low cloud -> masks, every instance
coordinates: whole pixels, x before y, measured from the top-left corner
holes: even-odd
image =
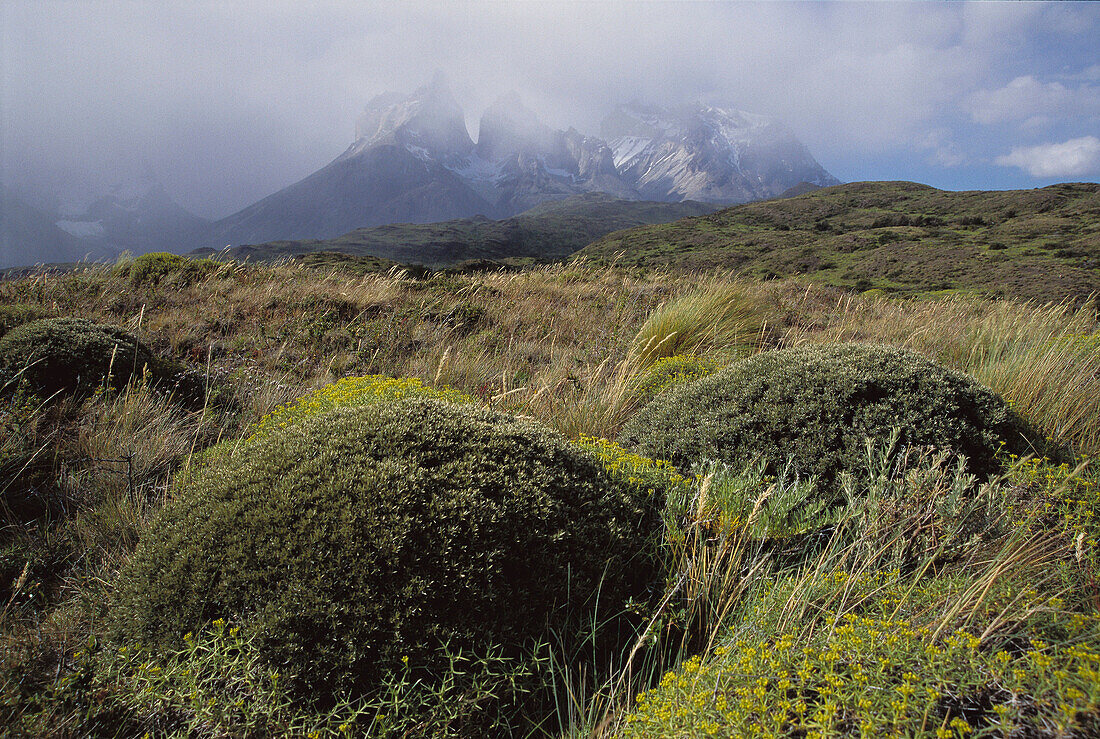
[[[1052,121],[1056,119],[1075,119],[1100,118],[1100,85],[1085,83],[1074,86],[1068,86],[1056,81],[1045,83],[1031,74],[1015,78],[1002,88],[991,90],[980,90],[970,95],[965,106],[971,117],[976,123],[991,124],[1012,121]],[[1092,67],[1087,72],[1091,74]]]
[[[1077,177],[1096,173],[1100,173],[1100,138],[1093,136],[1086,136],[1059,143],[1051,143],[1027,147],[1014,147],[1009,154],[996,158],[995,163],[1002,166],[1017,167],[1038,178],[1056,178]]]

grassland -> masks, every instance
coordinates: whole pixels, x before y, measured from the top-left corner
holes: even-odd
[[[1090,461],[1100,450],[1100,336],[1094,309],[1071,302],[1051,306],[962,295],[903,300],[795,279],[755,280],[731,273],[624,267],[581,261],[511,272],[354,274],[333,265],[206,264],[201,274],[135,283],[124,268],[87,267],[63,274],[39,273],[0,283],[0,305],[27,304],[50,314],[84,316],[133,331],[154,351],[204,374],[214,392],[203,410],[184,410],[142,383],[82,400],[7,394],[0,402],[0,480],[6,505],[0,536],[0,727],[12,736],[140,736],[387,735],[378,717],[409,700],[432,701],[398,680],[381,704],[339,703],[322,711],[294,704],[235,626],[215,622],[175,655],[153,655],[106,643],[104,626],[117,573],[208,447],[243,443],[272,410],[343,377],[386,375],[450,387],[491,408],[528,416],[585,445],[615,471],[648,480],[666,497],[663,542],[667,574],[634,647],[604,674],[551,663],[560,699],[551,717],[530,731],[531,736],[824,736],[904,734],[926,736],[1094,736],[1100,721],[1100,609],[1096,474]],[[1003,477],[982,483],[964,476],[950,458],[911,449],[902,459],[871,450],[866,471],[847,482],[853,505],[815,539],[804,529],[784,533],[784,515],[813,493],[803,480],[765,476],[761,468],[700,468],[680,474],[607,443],[648,396],[662,355],[698,357],[672,372],[707,372],[749,354],[782,347],[855,340],[902,346],[971,375],[1003,395],[1025,418],[1074,457],[1073,465],[1012,458]],[[436,722],[393,729],[391,735],[450,735],[461,725],[462,696],[440,694]],[[779,208],[807,209],[806,220],[842,220],[811,196],[755,206],[762,222]],[[1037,191],[1068,221],[1066,202],[1095,203],[1095,189],[1075,197],[1058,190]],[[16,495],[40,505],[32,515],[14,511]],[[878,208],[889,216],[891,206],[867,194],[866,214]],[[1086,248],[1087,238],[1067,232],[1065,249]],[[911,198],[935,200],[937,192],[913,187]],[[839,187],[824,197],[859,198]]]
[[[597,263],[687,269],[729,268],[758,279],[797,275],[825,285],[908,294],[948,291],[971,292],[993,297],[1018,297],[1041,301],[1084,298],[1100,289],[1100,185],[1088,183],[1056,185],[1038,190],[949,192],[907,182],[871,182],[834,186],[795,197],[737,206],[709,215],[609,234],[579,252]]]

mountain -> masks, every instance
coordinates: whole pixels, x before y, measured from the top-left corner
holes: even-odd
[[[495,202],[496,212],[510,215],[525,211],[538,204],[585,192],[600,191],[622,198],[637,198],[636,192],[620,178],[615,168],[610,148],[601,140],[584,136],[572,128],[562,132],[549,128],[512,93],[499,99],[482,116],[479,127],[479,136],[475,153],[461,171]]]
[[[216,223],[208,246],[257,243],[279,239],[332,238],[359,227],[396,222],[431,222],[493,211],[491,205],[451,170],[473,153],[474,145],[466,130],[462,111],[441,76],[409,96],[381,95],[371,101],[357,123],[357,140],[334,161],[313,174]]]
[[[39,263],[74,262],[88,256],[95,258],[102,256],[93,249],[86,249],[84,243],[58,227],[51,216],[32,206],[5,186],[0,195],[0,267],[27,266]]]
[[[824,170],[801,143],[781,124],[759,115],[702,105],[692,105],[673,109],[634,104],[620,106],[602,122],[601,133],[612,149],[616,168],[622,178],[632,184],[643,198],[663,201],[688,199],[725,204],[745,202],[773,197],[802,182],[823,186],[839,184],[838,180]]]
[[[544,203],[514,217],[496,221],[481,217],[425,224],[394,224],[358,229],[337,238],[324,240],[277,241],[236,247],[227,251],[230,258],[260,261],[323,252],[375,257],[400,263],[440,267],[453,266],[467,260],[492,260],[527,259],[542,262],[563,258],[602,236],[613,231],[643,224],[663,223],[685,217],[713,212],[715,206],[696,202],[666,203],[621,200],[601,192],[590,192]],[[205,248],[194,253],[208,255],[214,250]]]
[[[148,174],[131,182],[117,185],[108,193],[96,199],[79,214],[70,214],[56,221],[56,225],[89,249],[112,258],[124,251],[140,254],[152,251],[180,252],[190,248],[207,234],[209,222],[192,214],[174,201],[155,177]]]
[[[440,74],[408,97],[390,92],[372,99],[356,123],[356,139],[346,151],[319,171],[216,223],[204,246],[252,244],[283,240],[330,239],[357,229],[392,223],[432,223],[476,216],[503,220],[543,203],[589,192],[606,192],[618,198],[670,202],[694,200],[724,204],[774,196],[803,181],[821,185],[837,183],[784,128],[757,116],[698,106],[675,111],[622,105],[604,124],[615,137],[611,144],[573,129],[555,130],[545,124],[513,93],[500,98],[482,114],[476,144],[466,130],[464,113]]]
[[[905,294],[933,290],[959,290],[996,296],[1005,295],[1041,301],[1083,300],[1100,291],[1100,183],[1067,183],[1034,190],[949,192],[909,182],[861,182],[819,189],[799,196],[751,203],[721,210],[709,215],[611,233],[578,252],[597,264],[613,262],[630,266],[678,268],[692,271],[716,268],[735,269],[755,278],[802,275],[807,279],[862,290],[873,288]]]

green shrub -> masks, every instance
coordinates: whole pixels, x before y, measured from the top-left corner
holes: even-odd
[[[641,739],[675,736],[741,737],[775,736],[860,737],[901,736],[955,737],[980,736],[1094,736],[1100,720],[1100,659],[1095,618],[1080,616],[1068,620],[1072,638],[1053,643],[1022,635],[1006,644],[994,636],[984,640],[965,630],[949,630],[937,636],[932,629],[896,615],[896,603],[908,595],[908,582],[897,583],[882,574],[855,576],[839,572],[820,575],[823,593],[843,588],[865,594],[857,614],[823,610],[820,623],[811,629],[774,631],[765,623],[783,608],[792,580],[780,579],[707,661],[695,656],[664,677],[656,689],[640,695],[619,736]],[[944,587],[932,582],[930,590]]]
[[[444,651],[522,658],[541,640],[553,639],[576,648],[579,631],[622,612],[627,601],[646,595],[655,559],[644,555],[657,527],[659,501],[642,486],[610,478],[595,458],[540,426],[483,409],[420,398],[336,408],[253,439],[227,464],[208,467],[164,509],[120,578],[113,610],[113,633],[124,642],[170,646],[217,618],[238,619],[254,631],[266,660],[297,675],[304,697],[321,698],[341,689],[368,695],[398,669],[411,668],[416,678],[430,682],[446,672]]]
[[[54,312],[42,305],[17,303],[6,305],[0,305],[0,338],[17,326],[37,320],[55,316]]]
[[[659,359],[642,372],[638,379],[633,395],[639,404],[645,404],[661,393],[670,388],[715,373],[720,367],[719,363],[709,358],[688,354],[680,354],[673,356]]]
[[[60,391],[86,395],[108,387],[119,388],[134,379],[144,378],[161,390],[171,393],[176,401],[188,407],[202,407],[206,394],[206,383],[202,376],[170,361],[159,359],[136,337],[117,327],[77,318],[52,318],[29,322],[14,329],[0,339],[0,390],[13,391],[18,387],[47,399]]]
[[[193,259],[165,252],[150,252],[129,260],[121,261],[116,268],[117,274],[128,279],[132,287],[147,285],[156,285],[168,279],[181,286],[189,285],[201,279],[218,267],[218,263],[210,259]]]
[[[91,392],[103,387],[109,378],[112,386],[122,386],[135,375],[139,377],[147,370],[156,374],[160,366],[149,349],[135,337],[119,328],[77,318],[54,318],[34,321],[15,328],[0,339],[0,384],[7,384],[22,378],[35,393],[46,396],[65,390],[81,393]]]
[[[740,465],[759,455],[768,460],[773,470],[790,461],[801,476],[817,476],[824,485],[831,486],[841,471],[862,469],[868,438],[887,439],[894,428],[900,429],[899,446],[932,446],[966,455],[970,472],[984,476],[1000,468],[995,457],[1004,441],[1015,452],[1027,444],[1023,425],[998,395],[961,373],[949,370],[906,350],[871,345],[843,344],[806,347],[766,352],[741,361],[717,373],[676,388],[654,399],[626,424],[618,441],[648,456],[666,459],[685,469],[707,458]]]

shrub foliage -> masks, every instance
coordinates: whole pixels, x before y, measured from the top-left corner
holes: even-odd
[[[119,275],[128,279],[132,287],[147,285],[154,286],[165,280],[170,280],[178,286],[190,285],[206,276],[218,267],[218,263],[210,259],[193,259],[165,252],[150,252],[129,260],[120,261],[116,269]]]
[[[1014,450],[1026,444],[1024,426],[999,396],[965,375],[942,367],[910,351],[875,345],[843,344],[794,348],[763,353],[736,363],[721,372],[672,389],[651,401],[624,428],[619,441],[625,446],[685,468],[705,458],[739,465],[759,455],[767,459],[775,470],[791,459],[799,475],[816,477],[830,486],[841,471],[862,469],[868,438],[889,439],[893,428],[900,429],[899,444],[948,448],[967,457],[970,472],[987,475],[999,468],[995,457],[1004,441]]]
[[[157,375],[161,367],[150,350],[134,336],[119,328],[78,318],[54,318],[34,321],[19,326],[0,338],[0,379],[7,383],[21,376],[35,392],[47,395],[63,390],[87,393],[103,386],[109,377],[112,385],[123,385],[134,375],[141,376],[146,368]]]
[[[649,558],[640,557],[658,524],[657,502],[642,485],[611,478],[594,457],[538,425],[482,409],[421,398],[398,401],[336,408],[253,440],[229,465],[211,467],[168,505],[122,575],[113,610],[115,634],[125,642],[171,645],[219,617],[239,618],[253,630],[267,660],[296,674],[307,696],[322,697],[337,689],[370,693],[395,670],[409,668],[428,681],[444,672],[443,651],[477,654],[495,648],[520,658],[539,640],[578,634],[584,618],[592,619],[597,592],[601,619],[621,611],[628,599],[642,596],[650,582]]]

